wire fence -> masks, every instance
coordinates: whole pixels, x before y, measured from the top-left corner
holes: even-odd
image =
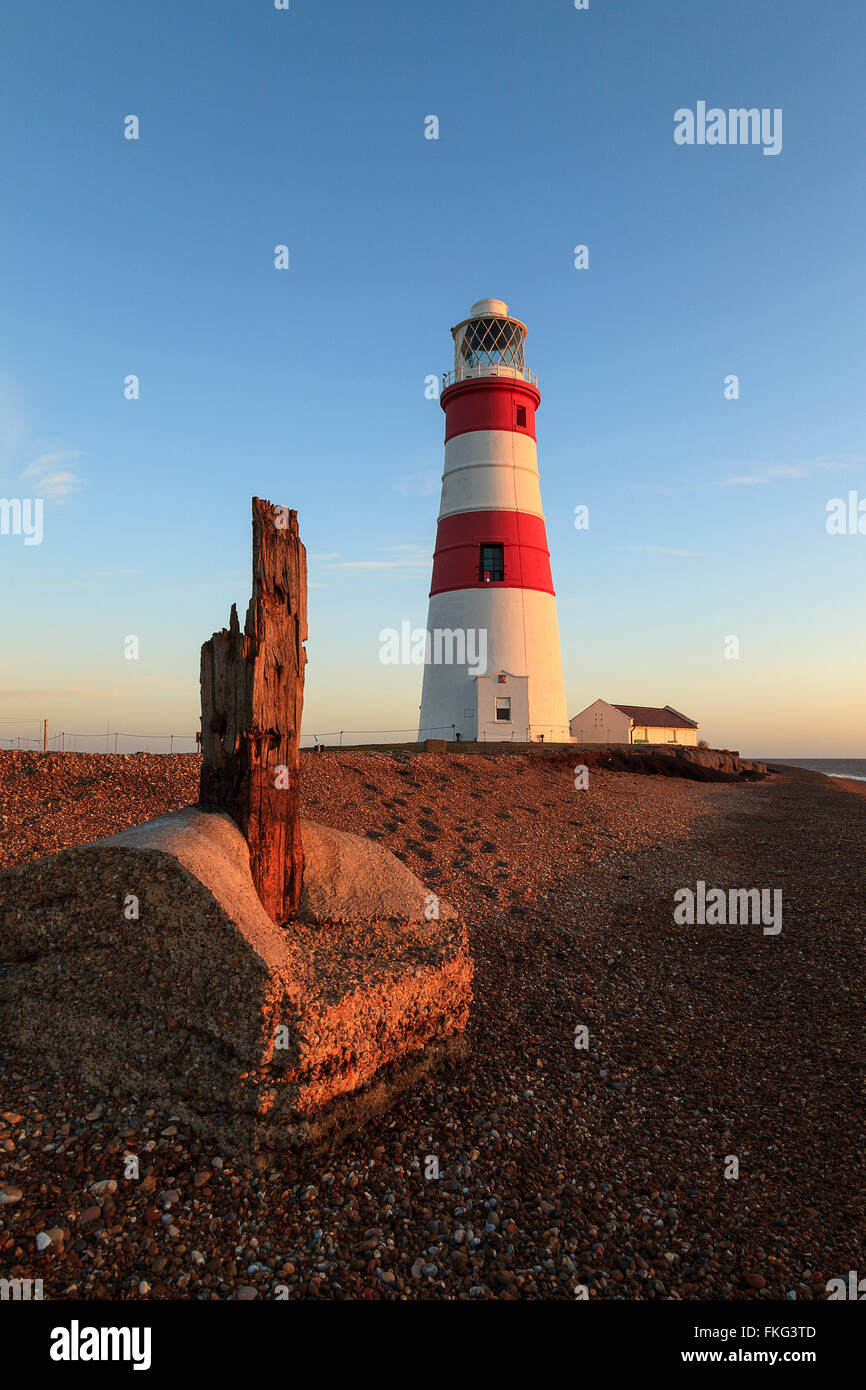
[[[59,752],[85,752],[117,755],[132,752],[199,753],[199,736],[195,734],[140,734],[108,729],[100,732],[79,733],[66,731],[48,733],[44,722],[41,726],[33,721],[0,720],[0,750],[29,750]],[[391,729],[342,730],[301,734],[300,747],[310,749],[322,745],[342,747],[360,743],[381,742],[414,742],[418,740],[418,727]],[[454,738],[454,727],[450,726],[441,730],[425,729],[422,737]],[[8,731],[8,724],[27,725],[26,730],[15,732]]]
[[[28,733],[14,735],[7,732],[0,733],[0,748],[7,750],[30,750],[56,752],[86,752],[108,754],[120,754],[133,751],[176,753],[194,753],[198,751],[196,734],[138,734],[112,730],[98,733],[82,733],[59,731],[49,735]]]
[[[170,754],[200,754],[200,734],[167,733],[143,734],[107,729],[97,732],[49,731],[47,721],[0,719],[0,750],[63,752],[85,752],[115,755],[139,752],[152,752]],[[378,743],[419,743],[429,738],[460,742],[461,737],[453,724],[441,728],[413,726],[399,729],[348,729],[324,732],[301,733],[300,748],[305,749],[361,746]],[[488,739],[483,729],[477,738],[481,742],[516,742],[545,741],[542,734],[533,735],[531,728],[507,733],[498,731],[495,739]],[[19,732],[10,731],[9,725],[19,725]]]

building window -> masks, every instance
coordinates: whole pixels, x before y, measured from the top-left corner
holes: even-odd
[[[501,582],[504,580],[504,544],[481,544],[480,552],[479,583]]]
[[[510,697],[497,697],[495,703],[495,713],[497,721],[511,722],[511,701]]]
[[[527,423],[526,412],[526,408],[523,406],[516,406],[516,424],[518,428],[525,428]]]

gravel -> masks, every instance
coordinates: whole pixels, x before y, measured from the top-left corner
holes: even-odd
[[[175,1118],[121,1093],[76,1092],[0,1063],[0,1277],[42,1277],[46,1298],[181,1299],[573,1299],[582,1285],[593,1299],[798,1299],[826,1298],[826,1281],[856,1268],[864,1237],[862,983],[865,801],[822,776],[793,769],[749,784],[711,784],[594,770],[587,791],[576,791],[569,768],[527,755],[345,752],[302,757],[303,815],[378,839],[461,912],[469,925],[476,969],[467,1061],[421,1082],[397,1107],[329,1153],[259,1175],[206,1146]],[[16,863],[115,831],[195,800],[199,765],[194,756],[0,753],[0,864]],[[779,936],[764,936],[759,926],[673,926],[673,892],[700,879],[718,886],[781,888],[785,922]],[[139,1157],[140,1179],[123,1177],[128,1153]],[[589,1029],[588,1047],[574,1046],[579,1025]],[[46,1046],[63,1046],[46,1020]],[[735,1157],[740,1176],[724,1177]]]

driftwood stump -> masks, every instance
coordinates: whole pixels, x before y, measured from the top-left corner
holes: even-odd
[[[299,817],[299,743],[302,712],[307,618],[306,551],[299,539],[297,513],[253,497],[253,588],[242,633],[235,604],[231,606],[230,627],[214,634],[201,648],[202,756],[199,804],[224,810],[236,821],[249,846],[251,876],[263,907],[273,921],[282,926],[296,909],[302,888],[303,854]]]

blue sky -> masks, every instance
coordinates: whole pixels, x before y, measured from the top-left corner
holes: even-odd
[[[5,211],[0,222],[0,496],[46,498],[42,545],[0,535],[3,630],[0,743],[36,729],[190,734],[198,725],[198,647],[249,595],[250,495],[297,507],[311,566],[305,731],[411,729],[420,699],[420,669],[379,663],[379,631],[405,621],[424,626],[442,459],[443,416],[424,379],[451,366],[450,329],[479,297],[501,297],[528,324],[527,361],[540,378],[539,456],[570,713],[597,699],[672,705],[698,719],[709,743],[759,754],[864,756],[864,535],[827,535],[827,500],[866,490],[864,197],[866,9],[858,3],[593,0],[585,13],[566,0],[409,4],[255,0],[71,5],[8,6],[2,22],[0,156]],[[783,150],[773,158],[752,146],[677,146],[673,112],[697,104],[783,109]],[[573,268],[574,245],[589,245],[589,270]],[[126,115],[140,117],[140,140],[123,139]],[[290,269],[274,269],[275,245],[289,245]],[[140,377],[140,400],[123,398],[127,374]],[[576,505],[590,506],[589,530],[573,528]],[[126,635],[139,636],[140,660],[124,659]],[[725,400],[726,375],[739,376],[740,399]],[[424,139],[427,115],[439,117],[439,140]],[[740,660],[723,656],[729,635],[740,638]]]

